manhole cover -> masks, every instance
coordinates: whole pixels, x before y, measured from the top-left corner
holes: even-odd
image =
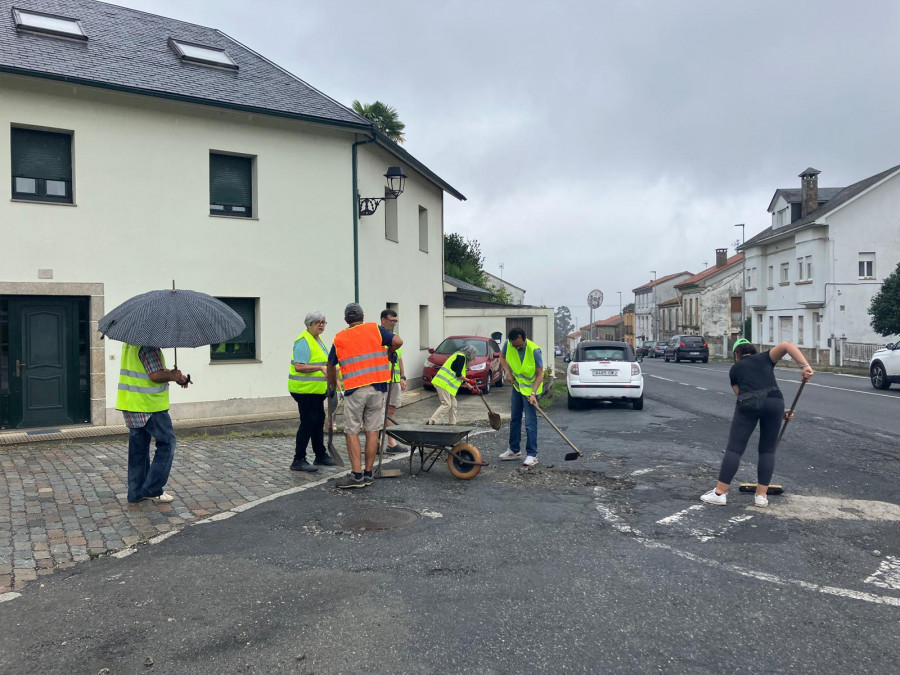
[[[419,513],[410,509],[398,508],[371,508],[361,513],[346,516],[339,521],[343,529],[354,531],[373,531],[397,529],[411,525],[421,518]]]

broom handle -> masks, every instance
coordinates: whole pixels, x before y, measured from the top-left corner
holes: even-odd
[[[538,404],[535,407],[537,411],[567,443],[574,450],[580,455],[582,454],[581,452],[571,441],[544,412]]]
[[[802,392],[807,381],[803,380],[794,398],[790,408],[788,412],[792,414],[794,410]],[[784,421],[776,443],[776,447],[779,445],[782,438],[789,423],[790,419],[785,419]]]

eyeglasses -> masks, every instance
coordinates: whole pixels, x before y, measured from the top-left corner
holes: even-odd
[[[399,319],[397,318],[388,318],[387,321],[393,323],[399,322],[398,321]]]
[[[327,325],[327,322],[323,320],[319,320],[321,321],[316,321],[312,322],[313,324],[318,325],[324,326]]]

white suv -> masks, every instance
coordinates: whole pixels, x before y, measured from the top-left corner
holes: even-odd
[[[587,341],[579,343],[568,365],[567,371],[568,409],[573,410],[578,409],[589,400],[600,401],[604,400],[630,402],[635,410],[642,410],[644,402],[643,393],[644,385],[641,368],[639,364],[640,357],[636,357],[633,348],[625,342],[611,341]]]
[[[890,389],[891,383],[900,383],[900,341],[893,343],[889,343],[883,348],[876,351],[873,355],[870,365],[870,374],[871,382],[874,388],[884,390]]]

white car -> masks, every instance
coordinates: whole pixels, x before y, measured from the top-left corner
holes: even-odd
[[[636,357],[632,346],[624,342],[610,341],[587,341],[579,343],[569,362],[566,381],[568,394],[568,409],[573,410],[581,408],[584,403],[590,400],[600,401],[604,400],[630,402],[635,410],[642,410],[644,401],[643,395],[644,385],[640,363],[641,357]]]
[[[874,352],[869,369],[871,382],[874,388],[882,390],[888,390],[892,383],[900,383],[900,341],[893,343],[889,343],[883,348]]]

